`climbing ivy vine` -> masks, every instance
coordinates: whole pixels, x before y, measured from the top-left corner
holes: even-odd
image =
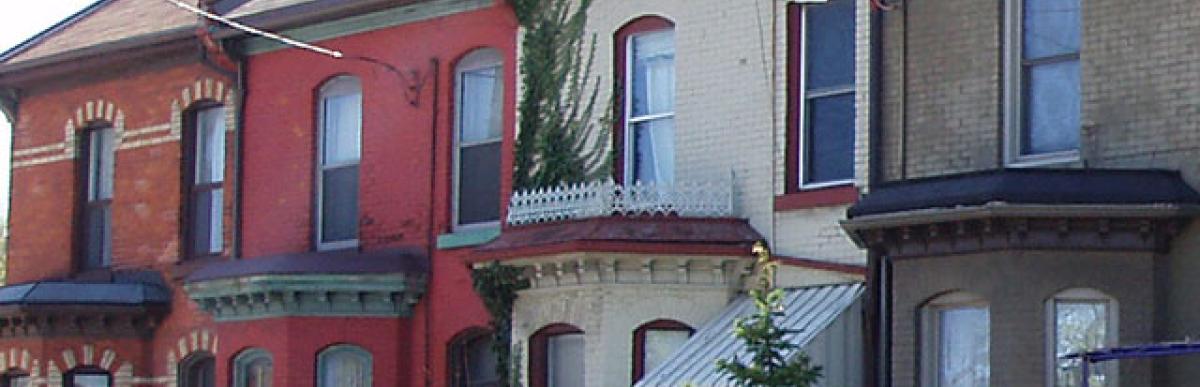
[[[611,154],[607,142],[611,120],[611,99],[603,106],[598,105],[599,77],[592,78],[592,69],[596,46],[596,37],[593,33],[588,40],[585,30],[588,9],[593,0],[509,0],[523,31],[520,60],[522,95],[519,106],[519,133],[516,139],[513,184],[516,189],[544,187],[602,179],[610,174]]]
[[[476,268],[472,273],[473,284],[476,291],[480,296],[491,318],[490,324],[493,332],[493,339],[492,350],[496,354],[498,379],[504,382],[502,387],[519,386],[519,367],[512,360],[511,352],[512,348],[512,338],[511,334],[513,305],[517,297],[517,291],[529,288],[529,282],[522,277],[521,268],[502,265],[497,262],[493,262],[486,266]]]

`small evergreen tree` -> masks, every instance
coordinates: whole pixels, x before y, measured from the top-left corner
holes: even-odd
[[[759,271],[758,288],[750,290],[750,295],[755,304],[756,312],[748,317],[738,319],[734,331],[735,336],[744,341],[750,354],[750,363],[744,364],[736,356],[732,359],[719,359],[716,368],[738,387],[808,387],[816,383],[822,374],[821,366],[812,365],[809,357],[794,344],[785,340],[786,336],[798,332],[777,326],[776,319],[784,316],[782,310],[783,290],[774,288],[773,279],[777,263],[771,261],[771,253],[761,241],[753,249],[758,258]],[[786,357],[790,352],[792,359]]]

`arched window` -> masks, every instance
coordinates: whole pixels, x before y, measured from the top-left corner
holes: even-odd
[[[79,256],[79,268],[83,270],[103,268],[108,267],[112,261],[112,213],[111,209],[114,185],[116,138],[115,129],[108,124],[92,126],[83,133],[79,160],[83,161],[78,163],[81,186],[77,197],[81,198],[82,215],[79,224],[82,250]]]
[[[316,184],[315,238],[318,249],[323,250],[353,247],[357,245],[359,210],[359,172],[362,120],[362,97],[361,84],[357,78],[349,76],[339,76],[325,83],[320,89],[319,108],[318,146]]]
[[[691,327],[681,322],[670,320],[660,319],[643,324],[634,331],[634,340],[633,381],[637,381],[663,363],[691,337],[695,330]]]
[[[1118,342],[1117,311],[1118,304],[1116,300],[1097,290],[1076,288],[1062,291],[1047,301],[1047,332],[1048,376],[1048,385],[1058,387],[1073,387],[1082,385],[1082,373],[1078,359],[1061,359],[1064,355],[1116,346]],[[1106,362],[1092,365],[1089,371],[1089,386],[1107,387],[1116,386],[1117,362]]]
[[[179,363],[177,375],[177,385],[180,387],[215,387],[215,359],[212,354],[204,351],[198,351],[191,354],[184,359]]]
[[[497,371],[497,363],[496,356],[492,348],[494,341],[493,336],[490,332],[480,329],[460,334],[458,339],[454,340],[450,349],[451,387],[483,387],[498,386],[500,381]]]
[[[233,359],[233,387],[271,387],[273,376],[273,360],[271,354],[265,350],[256,348],[252,348],[243,351]]]
[[[368,387],[372,385],[372,357],[370,353],[357,346],[344,344],[332,346],[320,352],[317,363],[317,387]]]
[[[576,327],[568,324],[555,324],[544,327],[530,337],[529,357],[530,379],[532,387],[584,387],[585,341],[583,331]]]
[[[106,370],[94,367],[80,367],[68,371],[64,376],[64,387],[108,387],[112,385],[112,378],[110,373]]]
[[[936,387],[979,386],[988,386],[990,378],[990,318],[989,307],[983,298],[969,293],[955,292],[932,299],[922,310],[923,343],[921,349],[922,385]]]
[[[6,371],[0,379],[0,387],[31,387],[31,380],[28,373],[19,369],[11,369]]]
[[[618,95],[622,97],[618,107],[622,112],[616,116],[620,119],[616,148],[622,151],[618,160],[622,166],[618,173],[627,184],[639,182],[671,184],[674,180],[675,131],[674,126],[675,98],[675,39],[673,23],[661,17],[646,16],[632,21],[617,31],[615,38],[617,76],[623,86]]]
[[[223,185],[224,181],[226,116],[225,108],[221,105],[205,104],[189,110],[185,117],[184,160],[183,168],[186,214],[183,231],[185,258],[193,258],[220,254],[224,246],[223,231]]]
[[[458,62],[455,72],[456,87],[455,130],[454,223],[455,227],[497,223],[499,219],[500,199],[500,170],[504,91],[503,59],[497,50],[486,48],[473,51]]]

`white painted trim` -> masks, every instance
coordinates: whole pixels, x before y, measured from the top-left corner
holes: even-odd
[[[1114,347],[1119,346],[1119,304],[1116,299],[1098,290],[1089,288],[1072,288],[1061,291],[1046,301],[1045,306],[1045,348],[1045,382],[1047,387],[1056,387],[1057,369],[1057,360],[1056,355],[1058,334],[1057,329],[1057,303],[1061,301],[1080,303],[1104,303],[1106,308],[1105,346]],[[1119,360],[1105,362],[1103,371],[1110,382],[1105,384],[1108,386],[1119,386]]]
[[[672,56],[676,55],[677,51],[675,28],[673,27],[636,33],[626,37],[625,45],[624,82],[622,90],[624,125],[622,129],[624,134],[623,149],[623,182],[627,185],[636,184],[635,167],[634,163],[636,150],[635,145],[636,134],[633,129],[634,124],[660,119],[674,119],[675,113],[674,109],[670,112],[634,117],[632,111],[632,96],[634,69],[634,38],[644,36],[659,34],[670,34],[672,41]],[[676,57],[672,63],[673,67],[672,72],[673,76],[677,76]],[[677,133],[677,128],[673,128],[673,135]],[[672,93],[678,94],[676,89]],[[676,160],[670,160],[672,164]],[[672,141],[676,140],[673,136]]]

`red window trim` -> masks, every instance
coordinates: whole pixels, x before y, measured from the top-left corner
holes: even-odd
[[[858,188],[849,183],[841,185],[796,191],[775,197],[774,206],[774,211],[783,211],[804,209],[838,205],[850,204],[857,201],[859,194]]]
[[[625,178],[625,129],[626,125],[625,114],[625,91],[630,86],[626,84],[628,43],[629,38],[635,34],[663,30],[674,29],[674,22],[660,16],[646,15],[632,20],[618,29],[614,36],[614,62],[613,67],[617,88],[614,92],[614,109],[613,148],[613,179],[618,183],[623,183]]]
[[[802,76],[802,46],[803,42],[801,38],[803,14],[801,4],[788,4],[787,37],[787,51],[788,65],[786,70],[787,84],[787,109],[786,113],[787,125],[786,130],[785,175],[786,193],[792,193],[800,191],[800,167],[799,163],[800,151],[800,134],[801,126],[799,122],[801,113],[800,109],[801,87],[800,77]]]
[[[554,336],[569,334],[584,334],[582,330],[572,325],[564,323],[555,323],[542,328],[534,333],[529,340],[529,378],[531,387],[548,387],[548,366],[547,361],[548,343],[548,339]]]
[[[633,355],[632,379],[634,383],[641,380],[645,373],[644,365],[645,357],[645,345],[646,333],[651,330],[676,331],[686,331],[690,336],[695,333],[695,329],[681,322],[667,319],[659,319],[644,324],[640,326],[634,331],[633,346]]]
[[[467,372],[463,356],[463,349],[469,344],[475,341],[493,334],[491,329],[480,327],[472,327],[464,330],[452,337],[446,351],[447,360],[446,375],[447,385],[457,387],[463,373]]]

